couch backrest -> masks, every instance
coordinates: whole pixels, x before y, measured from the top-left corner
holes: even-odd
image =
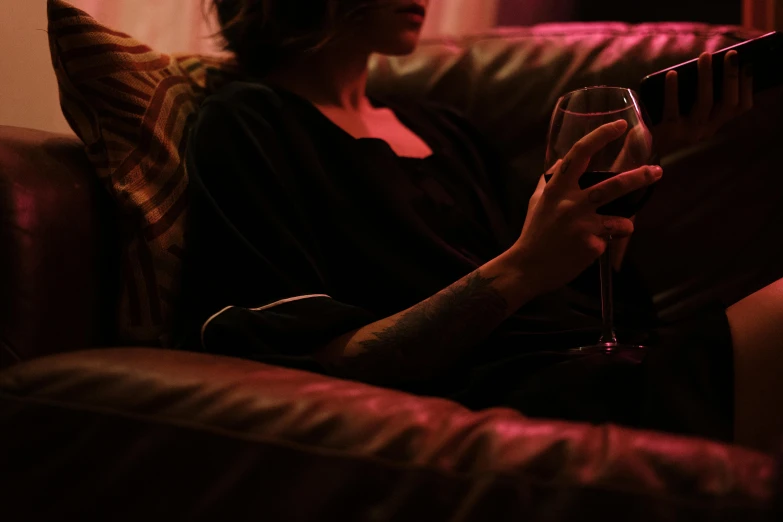
[[[79,140],[74,137],[11,127],[0,127],[0,367],[41,355],[99,345],[111,339],[112,307],[119,279],[116,258],[116,245],[117,225],[108,196],[99,186]]]
[[[551,114],[559,97],[572,90],[592,85],[610,85],[637,89],[642,78],[651,73],[696,57],[702,52],[718,50],[756,36],[758,32],[737,27],[678,22],[630,25],[623,23],[552,23],[528,27],[504,28],[460,39],[423,41],[416,53],[406,58],[376,58],[370,84],[371,91],[382,94],[396,94],[429,99],[455,107],[463,112],[509,158],[520,176],[517,189],[531,194],[543,168],[546,137]]]
[[[425,41],[412,57],[375,59],[369,88],[374,92],[427,98],[453,106],[465,112],[513,161],[520,174],[518,190],[531,191],[543,164],[543,151],[549,115],[558,97],[569,90],[587,85],[608,84],[636,87],[645,74],[696,56],[701,51],[718,49],[755,35],[737,28],[687,24],[651,24],[635,26],[617,23],[595,24],[550,24],[528,28],[503,29],[462,39]],[[110,202],[98,183],[77,138],[0,126],[0,363],[0,367],[18,359],[27,359],[50,353],[111,343],[119,272],[116,237],[119,230]]]

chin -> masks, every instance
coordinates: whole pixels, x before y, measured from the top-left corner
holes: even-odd
[[[376,53],[391,56],[402,56],[412,54],[416,49],[419,42],[419,34],[413,35],[405,35],[401,37],[391,39],[381,42],[374,46]]]

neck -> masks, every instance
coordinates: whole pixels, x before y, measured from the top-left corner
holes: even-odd
[[[334,46],[325,48],[303,56],[275,70],[266,77],[268,81],[303,97],[316,105],[355,111],[362,110],[370,105],[366,97],[369,53]]]

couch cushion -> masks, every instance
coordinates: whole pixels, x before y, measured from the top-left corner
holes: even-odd
[[[0,490],[6,494],[2,512],[12,518],[21,511],[30,520],[165,520],[423,520],[485,521],[514,520],[561,522],[581,520],[624,521],[724,521],[763,522],[775,520],[771,503],[776,484],[774,459],[754,452],[700,440],[606,426],[594,426],[527,418],[509,408],[473,412],[444,399],[424,398],[357,383],[225,357],[147,349],[115,349],[66,354],[30,362],[0,373],[0,478]]]
[[[158,343],[169,315],[172,297],[177,288],[185,218],[187,177],[182,159],[189,124],[205,94],[207,68],[220,60],[189,56],[171,56],[159,53],[128,36],[101,25],[85,13],[60,0],[49,0],[48,8],[51,55],[58,81],[62,108],[68,122],[85,144],[90,162],[113,196],[121,212],[122,283],[118,322],[120,340]]]

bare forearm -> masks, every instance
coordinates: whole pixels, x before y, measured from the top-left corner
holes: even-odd
[[[513,312],[535,296],[535,292],[515,264],[513,254],[507,253],[490,262],[433,296],[399,313],[366,326],[335,341],[321,354],[321,358],[343,375],[378,383],[426,379],[446,367],[467,350],[484,340]]]

